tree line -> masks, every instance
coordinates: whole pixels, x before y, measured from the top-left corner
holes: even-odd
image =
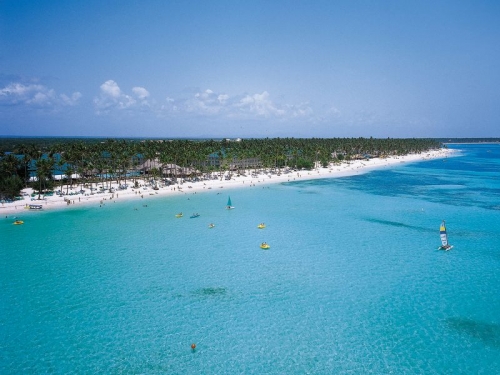
[[[55,138],[50,141],[36,142],[19,142],[10,144],[10,152],[0,151],[0,199],[13,199],[25,187],[31,186],[40,193],[54,188],[55,182],[54,175],[61,175],[60,184],[73,185],[76,174],[80,183],[97,182],[108,183],[114,180],[118,182],[146,174],[158,177],[172,177],[172,173],[191,174],[199,174],[251,167],[258,168],[284,168],[311,169],[320,164],[324,166],[334,163],[357,158],[379,157],[420,153],[443,146],[439,140],[431,139],[319,138],[279,138],[228,140],[166,140],[152,139],[148,140],[132,139],[81,140],[75,139],[67,140]],[[144,161],[155,161],[146,169]],[[252,161],[246,164],[242,161]]]

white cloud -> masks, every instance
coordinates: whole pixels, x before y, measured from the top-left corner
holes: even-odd
[[[308,102],[293,104],[274,100],[271,94],[267,91],[234,95],[209,89],[199,90],[182,97],[167,96],[163,103],[157,103],[145,87],[138,86],[132,87],[129,93],[123,91],[115,80],[107,80],[99,86],[99,92],[93,99],[94,108],[97,114],[126,111],[129,113],[140,112],[144,113],[149,112],[163,117],[174,116],[178,118],[187,117],[205,117],[220,120],[252,120],[265,119],[279,121],[299,119],[305,121],[322,121],[339,115],[339,111],[334,107],[323,112],[323,120],[319,119]],[[64,107],[75,106],[81,102],[82,94],[77,91],[71,94],[60,93],[37,82],[28,83],[14,82],[0,89],[0,105],[24,106],[46,110],[58,110]]]
[[[287,110],[291,118],[311,118],[314,116],[314,112],[312,108],[310,106],[308,102],[304,102],[297,105],[292,105],[287,107]]]
[[[196,93],[194,96],[184,101],[183,106],[184,110],[189,113],[197,115],[217,115],[224,111],[224,106],[222,102],[218,100],[219,95],[215,93],[212,90],[208,89],[203,92]]]
[[[224,104],[225,104],[225,103],[229,98],[229,96],[225,94],[220,94],[222,95],[218,95],[217,100],[218,98],[219,103]]]
[[[100,85],[100,95],[94,98],[94,104],[98,114],[105,112],[108,112],[113,109],[123,110],[126,109],[133,109],[139,106],[150,106],[145,99],[149,96],[149,92],[145,88],[139,87],[135,87],[132,89],[133,93],[137,96],[138,100],[129,95],[125,94],[114,80],[109,80]]]
[[[143,100],[149,97],[150,95],[150,94],[145,88],[141,87],[133,87],[132,90],[133,92],[138,98]]]
[[[29,106],[41,108],[49,108],[56,109],[62,106],[71,106],[76,105],[82,95],[78,92],[73,93],[70,98],[65,94],[57,95],[54,89],[50,89],[43,85],[39,84],[27,84],[16,82],[18,83],[11,83],[0,90],[0,103],[11,105],[20,105],[25,104]]]
[[[68,95],[62,94],[60,96],[61,100],[67,105],[70,106],[74,106],[79,100],[82,96],[83,95],[79,92],[74,92],[71,97],[66,96]]]
[[[100,86],[102,96],[106,96],[112,98],[119,98],[122,94],[120,89],[116,82],[112,80],[108,80]]]
[[[31,99],[27,100],[27,103],[41,106],[46,105],[50,105],[51,103],[54,98],[54,93],[53,89],[45,92],[37,92]]]
[[[18,99],[19,100],[26,100],[35,93],[47,90],[41,85],[29,84],[31,85],[25,85],[21,83],[12,83],[0,90],[0,96],[4,97],[8,97],[14,100]]]
[[[278,108],[272,101],[268,92],[264,91],[263,93],[259,94],[247,95],[240,100],[236,105],[242,112],[246,112],[248,114],[253,114],[259,116],[267,117],[272,116],[281,117],[286,115],[286,110],[282,108]]]
[[[307,120],[314,119],[314,111],[307,102],[298,104],[280,104],[273,101],[269,92],[265,91],[261,93],[230,96],[225,93],[217,93],[210,89],[197,92],[186,98],[180,99],[174,99],[168,96],[160,109],[161,113],[165,115],[174,114],[178,116],[183,114],[190,115],[217,117],[223,119],[253,119],[266,118],[280,120],[303,118]]]
[[[301,119],[307,121],[317,120],[313,110],[308,102],[293,104],[275,102],[268,91],[257,93],[232,96],[223,92],[216,92],[211,89],[200,90],[183,97],[175,97],[167,96],[162,104],[153,100],[147,88],[136,86],[131,89],[132,95],[128,95],[122,91],[118,84],[113,80],[109,80],[100,85],[100,95],[94,98],[94,105],[98,114],[127,109],[131,111],[148,111],[163,117],[174,116],[178,118],[191,116],[200,117],[208,117],[213,119],[228,120],[274,119],[279,121],[286,120]]]

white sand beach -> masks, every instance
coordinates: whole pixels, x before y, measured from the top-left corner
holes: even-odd
[[[79,193],[81,185],[74,183],[72,189],[67,189],[66,184],[62,188],[56,186],[55,190],[61,190],[62,194],[49,196],[42,195],[40,201],[37,195],[32,198],[33,189],[29,188],[22,190],[23,200],[0,204],[0,215],[7,217],[13,217],[21,215],[26,211],[28,205],[41,205],[43,210],[60,209],[91,205],[95,206],[104,205],[108,202],[129,199],[141,200],[150,196],[163,196],[219,191],[220,189],[251,188],[259,187],[269,184],[321,178],[335,178],[365,173],[374,169],[391,167],[396,164],[421,161],[452,156],[455,151],[443,148],[438,150],[429,151],[421,154],[413,154],[383,158],[374,158],[366,160],[356,160],[339,164],[332,164],[327,168],[319,168],[312,170],[305,170],[297,171],[282,169],[279,173],[275,171],[260,171],[257,175],[253,169],[239,175],[232,172],[230,180],[228,171],[221,178],[217,173],[218,178],[196,181],[185,181],[181,184],[166,186],[159,185],[156,191],[148,180],[138,179],[139,187],[133,188],[133,182],[129,180],[127,189],[120,189],[116,181],[112,185],[114,192],[109,192],[109,184],[107,190],[91,193],[90,188],[84,188],[85,193]],[[93,183],[94,190],[101,185]]]

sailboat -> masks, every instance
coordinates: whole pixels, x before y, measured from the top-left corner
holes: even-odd
[[[231,198],[229,197],[228,196],[228,200],[227,204],[226,209],[231,210],[229,209],[233,209],[236,208],[232,206]]]
[[[440,237],[442,245],[437,249],[439,250],[443,250],[447,251],[452,249],[454,247],[451,245],[449,245],[447,236],[447,232],[446,228],[445,221],[443,220],[440,226]]]

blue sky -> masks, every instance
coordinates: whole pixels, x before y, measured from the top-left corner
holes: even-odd
[[[165,0],[123,1],[1,0],[0,5],[0,135],[44,136],[185,137],[500,137],[500,1],[272,1],[217,1]]]

